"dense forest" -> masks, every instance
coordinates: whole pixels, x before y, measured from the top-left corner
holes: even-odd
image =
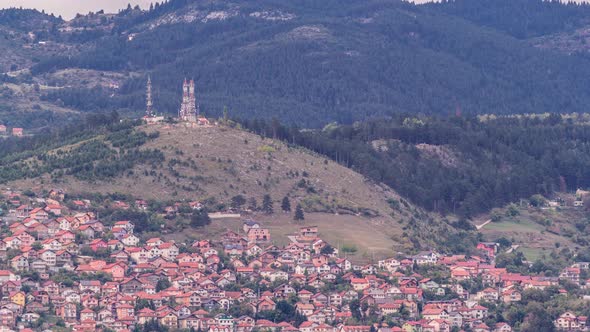
[[[554,0],[545,1],[529,0],[476,0],[446,0],[439,2],[434,2],[424,5],[435,10],[439,10],[452,15],[461,17],[480,25],[500,30],[520,39],[530,38],[569,30],[581,27],[590,23],[590,6],[586,3],[569,2]]]
[[[484,120],[473,117],[417,117],[400,115],[393,118],[341,126],[331,125],[321,130],[311,131],[283,126],[278,121],[238,120],[245,128],[266,136],[278,138],[308,148],[356,170],[374,180],[388,184],[413,202],[433,211],[455,213],[467,217],[536,194],[550,196],[556,192],[590,187],[590,128],[587,124],[587,117],[562,119],[561,115],[552,115],[542,119],[538,117],[503,117]]]
[[[398,113],[431,114],[453,114],[459,110],[463,114],[497,113],[584,112],[590,101],[590,59],[536,49],[519,39],[581,26],[588,16],[588,7],[526,0],[539,8],[539,16],[524,20],[523,3],[505,0],[479,16],[474,15],[487,6],[488,0],[460,1],[433,6],[419,6],[403,2],[378,0],[364,1],[299,1],[294,3],[272,0],[245,1],[239,0],[214,4],[184,0],[172,0],[143,12],[129,7],[107,21],[114,26],[111,31],[86,44],[77,55],[49,55],[38,59],[30,71],[36,77],[49,77],[59,69],[78,68],[141,74],[129,76],[116,91],[98,87],[71,87],[46,93],[43,100],[83,111],[114,110],[135,115],[143,110],[146,74],[152,75],[156,111],[167,114],[176,114],[180,101],[180,85],[184,77],[195,78],[197,85],[198,102],[206,115],[220,115],[226,105],[235,116],[269,119],[274,116],[285,123],[317,128],[329,122],[351,123]],[[251,15],[262,12],[287,15],[285,19],[263,19]],[[211,11],[227,13],[228,17],[218,20],[206,18]],[[503,12],[512,12],[505,21]],[[554,12],[555,19],[544,20]]]

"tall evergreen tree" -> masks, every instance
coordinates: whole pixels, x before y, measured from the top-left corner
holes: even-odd
[[[305,219],[304,214],[304,212],[300,204],[297,204],[295,212],[294,219],[296,221],[301,221]]]
[[[262,209],[265,213],[270,214],[272,214],[274,211],[273,202],[269,194],[265,194],[263,198]]]
[[[290,212],[291,210],[291,204],[289,199],[288,196],[285,196],[282,201],[281,205],[281,209],[285,212]]]
[[[237,195],[231,198],[231,207],[234,209],[241,209],[242,207],[246,202],[246,198],[242,195]]]

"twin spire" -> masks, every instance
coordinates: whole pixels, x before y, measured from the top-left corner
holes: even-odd
[[[179,121],[192,122],[198,122],[199,116],[199,108],[196,103],[195,90],[195,85],[194,80],[187,81],[185,77],[183,84],[183,89],[182,87],[183,94],[181,106],[178,115]],[[151,77],[148,76],[146,96],[146,118],[154,118],[155,114],[153,110],[152,89]]]
[[[196,122],[199,116],[199,112],[198,108],[196,104],[195,91],[195,85],[194,80],[190,80],[188,83],[185,77],[183,84],[183,96],[181,106],[179,112],[179,120],[189,122]]]

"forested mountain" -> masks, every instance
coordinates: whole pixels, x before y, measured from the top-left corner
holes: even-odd
[[[51,15],[31,9],[13,8],[2,10],[0,10],[0,25],[10,28],[26,32],[50,30],[52,27],[63,23],[63,19],[60,17],[58,18],[51,14]]]
[[[129,7],[117,14],[92,13],[67,22],[56,21],[46,30],[47,37],[33,40],[30,71],[16,77],[17,82],[53,87],[39,90],[44,103],[84,112],[116,110],[137,116],[143,110],[146,74],[153,76],[156,110],[166,114],[176,114],[180,101],[180,88],[183,77],[196,79],[200,108],[208,115],[220,115],[225,105],[233,116],[268,119],[275,117],[286,123],[317,128],[331,121],[346,123],[399,113],[454,114],[567,112],[584,112],[590,102],[590,60],[580,56],[569,56],[532,47],[526,38],[564,31],[584,25],[588,17],[588,7],[535,0],[489,2],[485,0],[462,1],[424,6],[390,0],[301,1],[261,0],[204,1],[172,0],[145,11]],[[119,75],[114,83],[86,77],[87,72]],[[38,41],[51,41],[39,47]]]
[[[429,3],[425,5],[435,10],[444,12],[448,14],[464,18],[479,25],[497,29],[517,38],[523,39],[541,36],[575,29],[590,24],[590,6],[586,3],[581,3],[552,0],[548,1],[526,0],[479,0],[475,1],[469,0],[447,0],[445,1]]]
[[[274,122],[239,120],[245,127],[260,134],[278,138],[301,145],[330,157],[334,160],[354,169],[368,177],[388,185],[413,202],[433,211],[458,214],[467,217],[538,194],[549,197],[556,193],[590,187],[590,119],[588,115],[563,117],[555,114],[550,116],[483,118],[457,117],[440,118],[434,117],[416,117],[400,115],[387,120],[378,120],[347,126],[330,125],[319,131],[301,131],[296,128],[289,128]]]

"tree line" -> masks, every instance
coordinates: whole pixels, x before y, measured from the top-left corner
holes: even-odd
[[[266,137],[271,137],[304,147],[324,155],[376,181],[385,183],[413,202],[427,209],[444,213],[455,213],[467,217],[536,194],[550,196],[556,192],[590,187],[590,127],[573,119],[564,120],[560,115],[552,115],[544,119],[537,117],[503,117],[483,121],[475,117],[417,117],[400,115],[388,119],[368,121],[351,125],[330,125],[321,130],[304,130],[283,125],[278,121],[252,120],[236,120],[245,128]]]

